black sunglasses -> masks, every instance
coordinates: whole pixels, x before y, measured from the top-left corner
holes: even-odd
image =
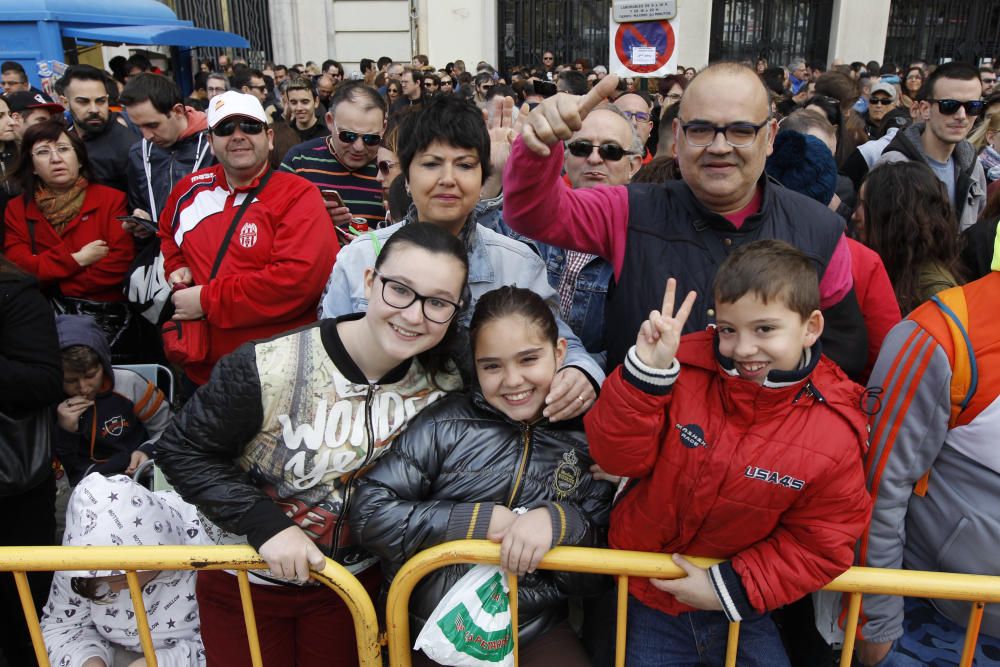
[[[386,160],[381,160],[383,161],[378,161],[376,166],[383,176],[388,176],[390,170],[398,164],[398,162],[393,162]]]
[[[953,99],[928,99],[927,103],[937,103],[939,112],[945,115],[952,115],[957,113],[958,109],[964,107],[968,116],[976,116],[983,112],[985,106],[985,102],[981,100],[971,100],[963,102]]]
[[[380,143],[382,139],[381,135],[375,134],[362,134],[355,132],[344,130],[339,130],[338,137],[343,143],[353,144],[360,137],[364,145],[371,147],[376,146]]]
[[[216,125],[211,131],[214,136],[225,137],[232,135],[235,131],[237,127],[245,134],[250,135],[257,135],[263,132],[265,128],[265,124],[259,121],[249,120],[226,120]]]
[[[571,154],[577,157],[586,158],[590,156],[595,148],[597,148],[599,157],[604,160],[617,161],[628,155],[633,155],[633,153],[613,143],[605,143],[597,146],[588,141],[582,140],[577,140],[567,144],[567,147]]]
[[[874,105],[890,105],[894,102],[892,99],[884,98],[870,98],[869,104]]]

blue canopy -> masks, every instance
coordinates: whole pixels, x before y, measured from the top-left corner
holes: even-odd
[[[219,47],[250,48],[250,42],[238,34],[221,31],[194,27],[183,22],[173,24],[155,25],[98,26],[88,25],[63,25],[62,35],[92,42],[102,42],[114,44],[159,45],[190,48],[204,46]]]

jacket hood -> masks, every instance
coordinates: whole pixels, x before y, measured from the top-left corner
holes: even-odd
[[[114,375],[111,359],[110,347],[102,330],[92,318],[80,315],[57,315],[56,324],[59,340],[60,350],[76,345],[84,345],[94,350],[100,359],[105,376],[113,385]]]
[[[799,371],[771,371],[768,375],[768,381],[783,384],[777,387],[762,387],[768,400],[781,401],[786,399],[795,402],[807,395],[831,409],[845,420],[865,443],[868,439],[868,428],[867,417],[861,408],[864,389],[849,379],[839,366],[823,355],[819,339],[811,349],[812,354],[806,368]],[[725,368],[724,357],[718,354],[717,333],[714,329],[683,336],[681,345],[677,353],[677,359],[683,364],[721,375],[727,380],[742,383],[749,382],[738,378],[730,377]]]
[[[924,150],[921,138],[926,128],[926,123],[913,124],[904,130],[897,132],[883,153],[896,152],[901,153],[911,160],[920,160],[926,162],[928,157]],[[975,148],[967,141],[962,141],[955,145],[953,156],[957,171],[964,172],[973,168],[976,157]]]
[[[187,129],[178,137],[178,141],[186,139],[198,133],[208,129],[207,117],[205,113],[190,107],[184,106],[185,113],[188,123]]]
[[[70,497],[66,515],[66,528],[63,540],[63,546],[137,546],[201,544],[203,531],[194,506],[187,504],[174,491],[151,492],[125,475],[106,477],[98,473],[91,473],[78,484]],[[68,571],[70,577],[101,577],[121,574],[125,570],[103,571]]]

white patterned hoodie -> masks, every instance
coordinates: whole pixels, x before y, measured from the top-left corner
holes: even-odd
[[[171,491],[151,492],[122,474],[108,478],[93,472],[78,484],[69,500],[64,546],[204,544],[203,533],[195,508]],[[41,624],[50,662],[55,667],[79,667],[91,657],[99,657],[109,666],[114,664],[114,652],[116,648],[142,653],[131,598],[126,588],[107,602],[94,602],[75,593],[70,586],[73,577],[119,576],[124,570],[109,571],[64,571],[55,574]],[[195,590],[196,571],[164,571],[144,586],[143,595],[157,660],[162,667],[204,667],[205,662]]]

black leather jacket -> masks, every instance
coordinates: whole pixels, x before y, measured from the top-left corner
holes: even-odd
[[[359,543],[381,558],[386,580],[390,582],[404,562],[422,549],[456,539],[485,539],[493,506],[548,508],[552,517],[553,545],[604,546],[614,485],[591,478],[589,449],[580,422],[527,424],[513,421],[490,406],[480,394],[447,396],[422,412],[395,441],[392,449],[360,482],[349,518],[352,533]],[[519,579],[519,638],[528,642],[564,616],[566,597],[598,592],[607,581],[598,576],[538,570]],[[470,567],[466,565],[443,568],[425,577],[415,590],[410,605],[412,632],[417,633],[442,597]]]

